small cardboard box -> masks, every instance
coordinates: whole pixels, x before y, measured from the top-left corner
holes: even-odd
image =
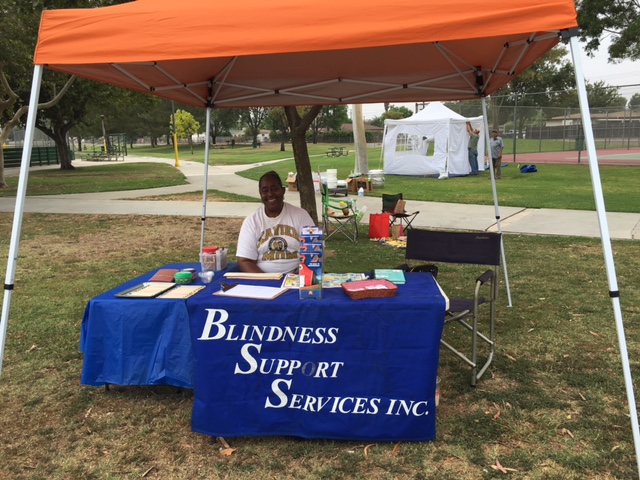
[[[290,172],[288,175],[286,182],[287,182],[289,191],[298,191],[297,178],[297,174],[295,173]]]
[[[323,256],[324,250],[324,240],[322,227],[309,226],[301,228],[300,241],[300,250],[299,254],[300,260],[299,274],[300,280],[300,286],[299,291],[300,299],[322,299],[322,285],[324,260]]]

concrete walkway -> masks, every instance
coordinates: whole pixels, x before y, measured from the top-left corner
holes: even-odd
[[[154,195],[202,191],[204,180],[204,166],[199,162],[181,161],[180,169],[190,183],[180,186],[128,191],[28,197],[25,202],[25,212],[64,214],[114,214],[202,216],[202,202],[186,201],[147,201],[134,199]],[[548,235],[571,235],[589,237],[600,237],[596,212],[558,209],[532,209],[513,207],[500,207],[501,226],[504,233]],[[495,208],[491,206],[412,201],[407,201],[407,208],[412,211],[420,211],[412,225],[429,228],[460,229],[497,231]],[[251,196],[258,197],[257,182],[240,177],[236,172],[254,167],[255,165],[236,166],[208,166],[208,188]],[[640,239],[640,214],[620,213],[607,213],[611,239]],[[245,217],[259,207],[261,203],[223,202],[207,202],[206,217]],[[357,199],[358,208],[367,207],[363,222],[368,223],[368,213],[378,213],[381,207],[380,197],[365,197]],[[175,161],[148,157],[127,156],[124,162],[161,162],[173,165]],[[15,207],[15,198],[0,198],[0,212],[13,212]],[[294,192],[286,192],[285,200],[299,206],[299,195]],[[92,166],[110,163],[74,160],[75,167]],[[7,169],[5,175],[18,175],[19,169]],[[53,167],[33,167],[32,170]],[[320,199],[318,194],[318,204],[320,212]]]

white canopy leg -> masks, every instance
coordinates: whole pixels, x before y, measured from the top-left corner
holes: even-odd
[[[203,186],[203,201],[201,223],[201,234],[200,251],[201,253],[204,246],[205,233],[206,217],[206,210],[208,186],[208,170],[210,146],[211,120],[211,107],[206,107],[206,125],[205,130],[206,134],[205,145],[204,171]]]
[[[5,280],[2,313],[0,321],[0,373],[1,373],[9,314],[11,298],[14,284],[20,237],[28,178],[37,110],[43,67],[42,65],[35,65],[34,69],[27,121],[21,163],[19,181],[16,196],[16,200]]]
[[[578,91],[582,122],[584,131],[597,214],[609,288],[609,295],[612,301],[626,389],[632,426],[636,457],[640,476],[640,439],[637,412],[623,322],[620,305],[618,288],[609,229],[606,214],[594,138],[582,65],[579,53],[581,51],[576,35],[569,38],[576,82]]]
[[[485,134],[485,143],[486,153],[489,159],[489,166],[492,188],[494,202],[495,216],[497,224],[498,232],[502,234],[501,223],[495,178],[495,175],[491,158],[490,141],[490,130],[488,124],[488,120],[486,104],[486,98],[482,96],[482,105]],[[508,306],[512,308],[512,302],[510,290],[506,257],[504,250],[504,242],[501,237],[501,252],[505,282],[508,299]]]

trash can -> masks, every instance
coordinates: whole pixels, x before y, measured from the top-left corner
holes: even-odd
[[[577,136],[575,142],[575,150],[580,151],[584,149],[584,138],[579,136]]]

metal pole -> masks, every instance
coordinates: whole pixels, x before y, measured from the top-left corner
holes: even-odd
[[[100,116],[102,127],[103,138],[103,142],[104,152],[108,159],[110,160],[110,156],[109,153],[107,136],[105,124],[105,115],[101,114]]]
[[[590,169],[602,244],[610,296],[612,303],[627,395],[631,423],[639,475],[640,473],[640,431],[638,421],[636,404],[625,336],[620,301],[609,229],[605,208],[594,137],[592,128],[586,89],[581,60],[578,53],[580,49],[577,36],[571,36],[570,40],[571,52],[574,66],[576,83],[578,91]]]
[[[513,131],[514,131],[513,142],[513,162],[516,162],[516,157],[517,137],[518,133],[517,120],[518,97],[518,96],[517,92],[515,95],[514,113],[514,117],[513,122],[514,126]]]
[[[173,100],[171,101],[172,111],[173,141],[174,145],[175,161],[175,166],[176,168],[180,167],[179,154],[177,139],[177,131],[175,115],[174,101]]]
[[[485,135],[485,154],[487,154],[489,159],[489,167],[494,203],[495,216],[497,224],[498,232],[502,234],[501,221],[498,200],[495,178],[493,167],[493,162],[491,158],[491,151],[489,130],[486,103],[486,97],[482,97],[482,105],[484,125]],[[505,283],[508,299],[508,306],[512,308],[512,302],[509,283],[507,265],[504,249],[503,237],[501,235],[501,253],[503,265],[503,269],[505,278]]]
[[[38,101],[41,84],[43,65],[35,65],[32,82],[32,86],[27,119],[18,185],[16,195],[16,200],[5,280],[2,313],[0,320],[0,373],[1,373],[9,314],[12,292],[13,292],[20,237],[31,155],[32,152]]]
[[[206,212],[207,208],[208,180],[208,170],[210,150],[211,120],[211,107],[206,107],[206,119],[205,136],[206,134],[205,147],[204,172],[203,185],[203,200],[201,222],[201,233],[200,252],[204,246],[206,221],[207,216]]]

